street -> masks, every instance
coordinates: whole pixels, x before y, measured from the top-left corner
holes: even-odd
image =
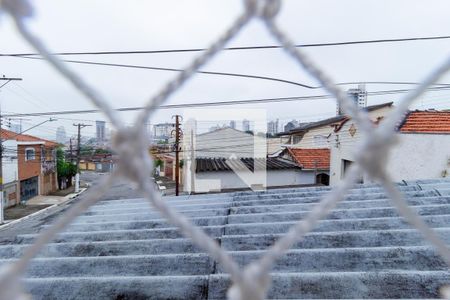
[[[5,229],[0,229],[0,244],[8,244],[12,242],[18,234],[35,233],[42,229],[39,227],[45,223],[47,224],[52,221],[77,202],[85,198],[89,190],[79,195],[77,198],[70,202],[55,208],[48,212],[44,212],[36,217],[26,220]],[[100,200],[107,200],[133,198],[137,198],[141,197],[139,192],[136,189],[134,184],[119,178],[116,183],[109,189],[107,193],[100,198]],[[108,175],[108,173],[86,172],[82,172],[80,179],[85,182],[91,187],[97,185],[101,179]]]
[[[117,199],[134,198],[138,198],[142,197],[135,187],[135,184],[125,180],[121,179],[117,179],[117,181],[100,200],[110,200]],[[109,174],[109,173],[86,172],[82,172],[80,178],[91,186],[97,185],[101,180],[103,178]]]

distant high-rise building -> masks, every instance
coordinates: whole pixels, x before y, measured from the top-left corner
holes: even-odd
[[[96,136],[97,142],[101,142],[105,141],[105,121],[96,121]]]
[[[267,133],[271,135],[276,135],[279,131],[279,121],[277,118],[276,121],[269,121],[267,124]]]
[[[293,129],[299,126],[299,125],[298,121],[294,120],[293,120],[289,122],[284,126],[284,132],[288,132]]]
[[[242,127],[244,132],[249,131],[250,131],[250,121],[245,119],[242,122]]]
[[[157,140],[168,140],[171,135],[172,130],[176,127],[175,126],[173,123],[169,123],[165,122],[167,123],[161,123],[153,125],[153,138]]]
[[[349,89],[347,92],[347,96],[355,102],[358,106],[358,107],[363,108],[367,106],[367,92],[364,84],[360,84],[359,86],[358,84],[358,88]],[[337,102],[337,115],[341,115],[344,113],[341,106]]]
[[[235,129],[236,129],[236,121],[232,120],[231,119],[229,126],[230,128]]]
[[[67,141],[66,132],[64,126],[60,126],[57,128],[56,135],[56,142],[62,144],[63,144]]]

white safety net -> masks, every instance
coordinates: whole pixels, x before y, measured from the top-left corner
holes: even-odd
[[[119,167],[98,185],[89,190],[84,198],[76,203],[51,226],[40,234],[33,245],[27,248],[20,260],[2,269],[0,275],[0,300],[27,299],[20,282],[31,259],[66,226],[95,203],[111,186],[118,177],[124,177],[134,182],[152,205],[170,223],[177,226],[184,236],[190,239],[223,266],[224,270],[230,274],[233,284],[227,293],[230,300],[254,300],[265,299],[271,280],[269,273],[275,261],[308,233],[341,201],[357,179],[361,171],[380,183],[399,213],[433,245],[446,263],[450,266],[450,250],[431,228],[409,207],[402,194],[393,183],[385,169],[388,153],[396,142],[396,129],[413,101],[425,92],[428,87],[436,82],[450,67],[450,57],[445,60],[440,67],[430,73],[417,88],[405,95],[386,119],[377,127],[373,125],[365,111],[359,110],[356,104],[348,98],[345,92],[335,85],[328,75],[299,48],[295,47],[293,43],[277,23],[277,17],[281,4],[280,0],[244,0],[243,12],[225,32],[205,51],[198,56],[157,94],[150,99],[138,116],[134,125],[131,129],[121,122],[118,114],[102,96],[81,77],[72,71],[48,50],[42,41],[29,30],[25,20],[33,16],[33,7],[25,0],[1,0],[0,13],[10,15],[23,38],[33,47],[63,76],[98,107],[117,130],[113,143],[114,150],[120,155]],[[286,53],[304,70],[316,78],[325,89],[336,98],[346,114],[354,120],[362,132],[355,161],[341,183],[329,193],[300,221],[270,247],[260,259],[241,269],[231,256],[201,229],[195,226],[184,216],[167,205],[148,178],[153,168],[153,164],[149,154],[145,128],[145,124],[155,110],[202,67],[206,65],[244,27],[255,18],[263,22],[268,31],[283,47]]]

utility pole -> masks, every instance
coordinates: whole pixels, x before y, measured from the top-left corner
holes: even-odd
[[[318,184],[317,175],[317,169],[318,161],[316,160],[314,160],[314,181],[316,186]]]
[[[194,132],[192,129],[190,132],[190,148],[191,154],[190,152],[191,158],[191,166],[190,164],[191,170],[191,181],[190,194],[194,194],[195,192],[195,180],[196,162],[194,150]]]
[[[72,142],[72,138],[70,138],[70,146],[69,150],[70,148],[69,152],[70,150],[69,155],[69,159],[72,164],[73,162],[73,149]]]
[[[3,184],[3,149],[1,133],[2,129],[1,104],[0,102],[0,224],[4,224],[4,213]],[[5,75],[2,76],[4,77],[0,77],[0,81],[5,81],[7,82],[0,84],[0,89],[12,81],[20,81],[23,79],[21,78],[11,78],[5,77]]]
[[[178,196],[179,194],[179,176],[180,164],[179,160],[180,144],[180,138],[182,133],[180,127],[180,120],[181,116],[179,115],[175,115],[175,142],[174,146],[175,156],[175,195]]]
[[[79,164],[80,162],[80,155],[81,135],[81,129],[88,126],[93,126],[91,125],[83,124],[81,123],[77,123],[79,124],[74,124],[72,125],[78,127],[78,131],[77,142],[78,143],[77,148],[77,160],[76,162],[77,172],[75,176],[75,192],[78,193],[79,191],[80,170]]]

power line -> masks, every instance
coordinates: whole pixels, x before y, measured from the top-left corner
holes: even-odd
[[[309,89],[319,89],[323,86],[314,86],[289,80],[285,79],[266,76],[255,75],[251,74],[233,73],[229,72],[209,71],[205,71],[199,70],[194,72],[199,74],[234,77],[263,80],[272,81],[298,86]],[[183,69],[162,67],[149,66],[126,64],[111,63],[90,61],[80,60],[66,60],[62,59],[61,61],[69,63],[82,64],[123,68],[144,69],[158,71],[181,72],[185,71]],[[417,85],[420,83],[414,82],[406,82],[384,81],[374,81],[365,83],[369,84],[387,84],[410,85]],[[21,56],[17,56],[17,57],[29,59],[40,60],[45,60],[44,58],[40,57]],[[337,84],[338,85],[342,85],[359,84],[364,82],[346,82]],[[432,85],[443,86],[450,86],[450,84],[441,84],[437,83]]]
[[[404,38],[382,39],[335,42],[321,43],[299,44],[295,45],[295,47],[303,47],[301,48],[314,47],[343,46],[348,45],[383,43],[405,42],[418,41],[440,40],[450,39],[450,36],[433,36],[431,37],[418,37]],[[74,52],[61,52],[53,53],[53,55],[65,56],[66,55],[120,55],[143,54],[175,53],[198,52],[206,51],[206,48],[191,48],[187,49],[175,49],[153,50],[143,50],[121,51],[96,51]],[[223,51],[259,50],[270,49],[280,49],[284,47],[277,45],[267,45],[263,46],[251,46],[229,47],[223,49]],[[8,54],[0,54],[0,56],[12,56],[16,57],[31,56],[41,56],[37,53],[12,53]]]
[[[244,104],[259,103],[272,102],[293,101],[306,100],[323,99],[332,98],[332,95],[322,95],[318,96],[313,96],[291,97],[271,98],[257,99],[245,100],[223,101],[213,102],[191,103],[178,104],[166,105],[162,105],[157,108],[161,109],[167,109],[182,108],[191,107],[214,106]],[[75,114],[100,113],[101,111],[97,109],[93,109],[91,110],[81,110],[59,111],[46,112],[26,113],[5,114],[4,117],[32,116],[56,115]],[[142,107],[127,107],[115,109],[121,112],[141,110],[144,108]]]
[[[305,96],[283,97],[271,98],[251,99],[241,100],[219,101],[209,102],[189,103],[162,105],[157,108],[160,109],[169,109],[184,108],[199,107],[222,106],[232,105],[251,104],[257,104],[283,102],[304,101],[315,100],[332,99],[335,97],[331,95],[316,95],[314,96]],[[4,117],[14,117],[35,116],[58,115],[84,114],[95,113],[101,113],[101,111],[97,109],[92,109],[90,110],[79,110],[57,111],[44,112],[24,113],[5,114]],[[368,92],[368,95],[376,96],[406,93],[413,90],[411,89],[398,89],[396,90],[383,90],[371,92]],[[125,107],[116,109],[114,110],[122,112],[142,110],[144,107]],[[450,90],[450,86],[439,86],[437,87],[433,87],[426,89],[429,91],[433,91]]]
[[[226,72],[208,71],[195,71],[195,73],[211,75],[246,78],[264,80],[274,81],[299,86],[304,88],[313,89],[320,88],[308,85],[292,81],[278,78],[263,76],[247,74],[233,73]],[[143,69],[159,71],[179,72],[183,72],[184,69],[173,68],[159,67],[136,65],[124,64],[110,63],[89,61],[79,60],[64,60],[64,59],[60,61],[70,63],[81,64],[94,65],[126,68]],[[17,56],[21,58],[40,60],[46,60],[43,58],[39,57],[21,56]]]

